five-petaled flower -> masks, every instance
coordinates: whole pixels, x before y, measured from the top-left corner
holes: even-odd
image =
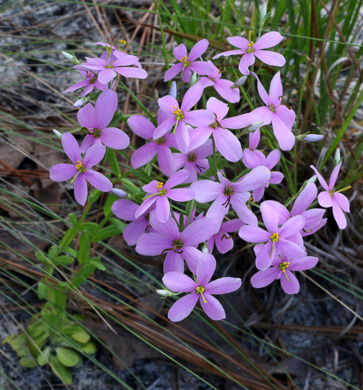
[[[199,261],[196,270],[196,282],[186,275],[179,272],[170,272],[165,274],[163,278],[164,285],[170,290],[177,293],[182,292],[190,293],[184,296],[174,303],[168,313],[168,317],[171,321],[176,322],[183,320],[191,313],[196,304],[199,299],[201,305],[206,314],[213,320],[223,320],[226,316],[223,307],[217,299],[213,295],[230,293],[239,289],[242,283],[240,278],[225,277],[209,282],[216,268],[216,262],[214,257],[210,254],[204,254]]]
[[[220,56],[243,55],[239,63],[239,70],[244,75],[250,75],[249,67],[254,64],[256,56],[261,61],[272,66],[284,66],[286,62],[285,58],[281,54],[270,51],[262,50],[264,49],[272,47],[280,43],[283,38],[278,32],[269,32],[262,36],[254,43],[251,38],[251,32],[249,35],[249,41],[245,38],[237,36],[226,38],[231,45],[240,48],[236,50],[232,50],[217,54],[213,59],[219,58]]]
[[[86,202],[88,193],[87,186],[87,181],[94,187],[104,192],[112,191],[112,182],[100,173],[90,169],[92,167],[100,162],[104,157],[106,150],[102,144],[95,145],[89,148],[83,159],[77,141],[71,133],[66,133],[62,135],[61,141],[65,152],[72,162],[74,164],[67,164],[61,163],[50,168],[50,177],[53,181],[60,182],[73,178],[75,199],[79,204],[84,205]]]
[[[342,163],[339,163],[333,170],[328,184],[315,167],[311,165],[311,167],[315,172],[321,185],[325,190],[318,195],[318,201],[320,205],[325,208],[332,207],[334,217],[340,229],[345,229],[347,225],[346,218],[342,210],[346,212],[350,212],[350,207],[348,198],[344,195],[339,192],[351,188],[349,187],[344,188],[341,190],[337,191],[334,189],[335,185],[339,172]]]

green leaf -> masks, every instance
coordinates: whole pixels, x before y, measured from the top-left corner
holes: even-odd
[[[83,330],[72,334],[71,337],[75,340],[81,343],[88,343],[90,339],[90,334]]]
[[[147,184],[151,182],[152,180],[150,176],[145,173],[145,172],[140,169],[136,170],[130,170],[130,171],[133,175],[139,179],[144,183]]]
[[[107,149],[107,159],[110,165],[115,176],[119,178],[121,175],[121,171],[116,155],[115,150],[108,148]]]
[[[81,236],[79,242],[79,246],[77,259],[80,264],[84,264],[89,259],[91,246],[90,234],[86,231],[81,234]]]
[[[111,212],[111,208],[114,202],[118,199],[120,199],[117,196],[111,193],[108,197],[105,203],[104,208],[104,212],[105,216],[108,216]]]
[[[110,222],[115,226],[116,226],[120,233],[123,233],[124,230],[127,225],[123,222],[116,218],[110,218]]]
[[[58,250],[58,248],[56,246],[52,245],[48,252],[49,257],[53,258],[56,254]]]
[[[82,346],[82,350],[87,353],[89,354],[93,354],[96,353],[97,349],[97,348],[96,344],[92,341],[91,341],[86,344],[87,345]]]
[[[93,242],[97,242],[114,236],[121,234],[121,232],[119,228],[113,224],[114,225],[110,225],[105,228],[102,229],[98,232],[96,234],[92,239]]]
[[[69,369],[62,364],[60,362],[56,357],[52,355],[50,359],[50,363],[52,371],[56,375],[62,380],[65,385],[71,385],[72,383],[72,375]]]
[[[21,366],[28,368],[32,368],[37,366],[37,363],[35,359],[33,358],[26,357],[22,357],[19,362]]]
[[[49,346],[47,346],[37,357],[37,361],[38,365],[43,366],[50,362],[49,361],[51,351],[51,347]]]
[[[120,180],[122,181],[121,182],[125,188],[127,192],[128,192],[133,196],[140,194],[140,188],[138,187],[128,179],[124,178]]]
[[[56,355],[58,359],[61,364],[67,367],[72,367],[76,365],[78,363],[79,359],[79,355],[74,351],[67,348],[66,348],[59,347],[55,349]]]
[[[37,251],[35,254],[38,260],[42,262],[45,265],[49,265],[50,263],[49,259],[40,251]]]
[[[76,226],[77,224],[78,223],[76,214],[72,213],[71,212],[68,216],[73,226]]]
[[[22,357],[26,357],[28,355],[27,346],[26,348],[27,342],[27,338],[25,334],[22,333],[18,335],[10,335],[3,340],[3,344],[7,343],[10,344],[13,349],[14,349],[18,356]]]
[[[56,256],[54,259],[54,264],[57,265],[64,265],[62,266],[68,265],[73,263],[74,259],[74,258],[69,256],[63,255],[59,256]]]
[[[99,261],[91,260],[90,259],[89,264],[93,265],[98,269],[104,271],[106,270],[106,267]]]
[[[114,115],[114,116],[111,122],[108,126],[109,127],[117,127],[118,123],[122,120],[123,116],[123,114],[121,113],[117,113],[117,111]]]
[[[33,338],[36,338],[40,336],[41,334],[45,332],[45,327],[43,323],[39,320],[37,320],[27,327],[27,331],[29,335]]]

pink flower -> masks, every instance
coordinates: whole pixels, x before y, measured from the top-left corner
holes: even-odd
[[[239,161],[242,157],[242,149],[239,139],[228,129],[240,129],[248,126],[260,120],[260,117],[251,113],[244,114],[229,118],[225,118],[229,110],[228,104],[224,103],[212,96],[207,102],[207,110],[214,114],[214,122],[205,126],[200,126],[194,130],[192,135],[195,140],[195,145],[203,145],[212,134],[213,136],[217,150],[229,161],[234,162]]]
[[[201,305],[206,314],[213,320],[221,320],[226,317],[224,309],[220,303],[213,295],[230,293],[239,289],[242,283],[240,278],[225,277],[209,282],[216,268],[216,262],[214,257],[210,254],[204,254],[199,261],[196,270],[196,282],[186,275],[179,272],[167,272],[163,278],[163,282],[168,289],[174,292],[184,292],[189,293],[178,300],[169,310],[168,317],[172,322],[178,322],[184,319],[191,313],[199,299]]]
[[[185,182],[191,173],[186,170],[180,170],[172,175],[165,183],[159,182],[155,180],[144,186],[143,185],[143,190],[147,192],[144,202],[139,206],[135,213],[135,218],[139,217],[147,211],[156,201],[156,214],[159,221],[164,223],[170,218],[170,209],[169,198],[178,202],[183,202],[191,200],[194,198],[194,192],[189,188],[172,188]]]
[[[284,151],[292,149],[295,143],[295,137],[291,130],[295,119],[295,113],[293,110],[282,104],[280,100],[283,94],[280,71],[273,78],[270,85],[270,89],[268,94],[256,75],[253,73],[257,80],[258,91],[261,98],[266,106],[264,107],[260,107],[252,111],[252,113],[259,115],[265,123],[262,124],[267,125],[272,122],[273,131],[280,147]]]
[[[190,111],[195,104],[200,100],[203,92],[203,87],[197,83],[188,90],[185,94],[180,108],[177,100],[173,97],[169,95],[163,97],[158,100],[159,108],[167,114],[167,119],[162,122],[157,128],[154,134],[154,140],[159,138],[170,132],[173,126],[178,148],[182,153],[187,153],[190,141],[188,127],[185,125],[189,124],[193,126],[206,126],[212,123],[214,119],[213,113],[207,110],[198,110]]]
[[[149,141],[149,142],[142,146],[134,152],[131,158],[131,164],[134,169],[136,169],[148,163],[157,155],[159,166],[161,170],[166,176],[170,176],[175,172],[175,168],[173,155],[170,149],[172,147],[176,148],[175,134],[171,134],[165,135],[155,140],[153,138],[156,128],[150,120],[140,115],[132,115],[127,121],[128,125],[135,134]],[[158,124],[161,124],[165,117],[165,113],[163,114],[159,109]]]
[[[237,231],[245,224],[239,219],[234,219],[223,223],[222,224],[218,233],[212,236],[206,243],[210,252],[212,252],[215,244],[218,250],[221,254],[225,254],[233,248],[234,244],[233,238],[227,233],[232,233]]]
[[[269,51],[263,50],[264,49],[272,47],[280,43],[283,38],[278,32],[269,32],[260,37],[254,44],[251,39],[251,35],[249,39],[250,40],[237,36],[226,38],[231,45],[240,48],[237,50],[232,50],[221,53],[213,57],[213,59],[219,58],[221,56],[242,55],[239,65],[240,72],[244,75],[249,75],[249,67],[254,64],[256,56],[261,61],[269,65],[281,67],[285,65],[286,61],[284,57],[281,54]]]
[[[208,63],[211,66],[212,70],[206,77],[202,77],[199,82],[205,87],[213,86],[219,95],[226,100],[231,103],[236,103],[240,101],[240,91],[238,87],[233,88],[234,83],[232,81],[223,79],[221,77],[222,75],[219,69],[209,60]]]
[[[175,48],[173,52],[175,57],[179,62],[178,64],[172,66],[166,73],[164,77],[165,82],[170,80],[175,77],[178,73],[182,72],[182,81],[189,83],[191,78],[191,70],[198,74],[203,75],[209,74],[211,72],[212,68],[208,62],[196,61],[196,59],[202,56],[207,49],[209,44],[208,39],[202,39],[195,44],[188,55],[186,47],[184,44],[181,44]]]
[[[72,162],[74,164],[58,164],[50,168],[50,179],[56,182],[61,182],[73,178],[74,184],[74,192],[76,201],[83,206],[86,202],[88,193],[87,186],[87,181],[94,187],[103,192],[108,192],[112,190],[112,182],[100,173],[90,169],[92,167],[100,162],[104,157],[106,150],[102,144],[95,145],[88,149],[83,159],[82,157],[80,149],[76,140],[73,135],[69,133],[66,133],[62,135],[61,141],[65,152]]]
[[[264,270],[270,267],[276,255],[284,255],[290,258],[299,258],[305,256],[305,250],[300,246],[289,239],[292,235],[293,236],[301,231],[305,224],[305,219],[301,216],[296,216],[291,218],[280,227],[278,226],[279,219],[279,215],[275,208],[271,206],[268,202],[263,202],[260,207],[263,220],[267,230],[266,231],[257,226],[242,226],[239,232],[239,236],[245,241],[253,243],[259,243],[264,242],[265,244],[261,246],[262,249],[258,251],[256,259],[256,267],[260,270]]]
[[[91,92],[95,88],[101,91],[108,89],[108,85],[106,84],[101,84],[98,80],[98,78],[97,73],[94,73],[90,71],[80,71],[81,74],[85,79],[73,85],[66,89],[63,93],[66,93],[74,91],[79,89],[85,87],[84,91],[83,91],[81,96],[84,97]]]
[[[84,153],[90,146],[98,143],[102,143],[112,149],[124,149],[128,146],[130,141],[128,136],[121,130],[114,127],[106,127],[110,124],[117,109],[117,93],[111,90],[106,90],[100,94],[94,107],[89,103],[84,107],[78,111],[77,117],[78,121],[82,127],[88,130],[88,134],[83,141],[81,147],[81,152]]]
[[[260,271],[253,275],[251,279],[251,283],[254,288],[260,288],[265,287],[270,284],[275,280],[280,280],[281,286],[286,294],[296,294],[300,291],[300,286],[298,281],[294,274],[290,271],[301,271],[310,269],[316,266],[318,259],[317,257],[307,256],[297,259],[291,260],[284,256],[281,258],[277,255],[272,262],[272,267],[262,271]]]
[[[345,229],[347,225],[346,218],[342,210],[346,212],[350,212],[350,207],[348,198],[342,194],[338,191],[335,191],[334,187],[339,173],[340,168],[342,163],[339,163],[333,170],[329,182],[329,186],[314,166],[310,166],[315,172],[321,185],[325,190],[318,195],[318,201],[321,206],[325,208],[332,207],[333,211],[333,215],[340,229]],[[342,189],[344,190],[350,188],[350,187]]]

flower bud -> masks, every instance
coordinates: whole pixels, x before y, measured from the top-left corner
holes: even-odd
[[[190,84],[191,86],[195,84],[197,79],[197,74],[194,72],[192,72],[192,74]]]
[[[324,139],[324,137],[323,135],[315,134],[308,134],[303,137],[303,140],[309,142],[317,142],[323,139]]]
[[[238,87],[245,83],[246,79],[247,81],[247,76],[244,76],[242,77],[234,83],[231,87],[231,89],[237,88]]]
[[[262,7],[261,9],[260,16],[261,21],[263,21],[265,19],[267,11],[267,3],[265,2]]]
[[[339,164],[341,160],[340,150],[341,149],[337,148],[335,153],[334,160],[335,165],[338,165]]]
[[[174,294],[174,293],[167,290],[156,290],[156,293],[160,295],[161,296],[166,297],[173,296]]]
[[[253,132],[263,125],[264,122],[263,121],[259,121],[257,122],[256,122],[250,125],[247,129],[249,132]]]
[[[125,198],[127,197],[127,193],[124,191],[120,189],[114,188],[111,191],[112,193],[120,198]]]
[[[81,63],[80,62],[73,54],[63,51],[61,52],[62,54],[65,58],[66,59],[71,62],[77,65]]]
[[[58,130],[54,129],[53,128],[53,132],[60,140],[62,136],[62,135]]]
[[[85,103],[85,99],[79,99],[73,104],[73,108],[78,108],[82,107]]]
[[[204,245],[201,250],[202,252],[202,253],[206,254],[210,253],[209,249],[207,245]]]
[[[176,83],[174,80],[171,85],[170,92],[169,90],[169,95],[170,95],[175,98],[176,98],[177,92],[177,88]]]

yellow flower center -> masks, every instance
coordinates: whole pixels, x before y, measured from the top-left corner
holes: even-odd
[[[118,41],[120,42],[119,43],[123,46],[125,46],[127,42],[126,40],[122,39]]]
[[[181,63],[185,63],[183,64],[184,68],[186,68],[190,66],[190,62],[187,56],[183,56],[180,61]]]
[[[233,187],[229,186],[226,186],[224,190],[224,195],[229,197],[233,195],[234,194],[234,190]]]
[[[289,282],[289,279],[287,275],[286,270],[289,266],[290,262],[285,262],[287,261],[280,263],[279,268],[284,274],[288,282]]]
[[[184,117],[184,115],[182,111],[180,111],[182,110],[177,108],[179,107],[174,107],[174,111],[173,113],[175,116],[177,120],[178,121],[182,120]]]
[[[208,303],[207,302],[203,294],[205,292],[205,288],[203,286],[200,286],[196,287],[196,293],[199,295],[201,295],[204,303]]]
[[[76,169],[77,169],[79,173],[83,173],[85,172],[85,168],[81,161],[77,160]]]
[[[271,105],[270,103],[269,108],[274,114],[276,111],[275,106],[272,104]]]
[[[190,153],[188,156],[187,160],[192,163],[196,161],[196,154],[194,153]]]
[[[157,139],[156,140],[155,142],[159,145],[163,145],[164,144],[166,139],[164,138],[166,137],[161,137]]]
[[[278,242],[280,237],[279,238],[279,234],[277,233],[273,233],[270,237],[270,239],[274,242]]]
[[[164,187],[164,183],[162,182],[158,182],[158,183],[156,187],[156,188],[158,191],[158,195],[162,196],[166,194],[167,190]]]
[[[251,53],[255,51],[254,47],[254,43],[251,38],[252,38],[252,31],[249,31],[249,40],[248,47],[246,51],[247,53]]]

